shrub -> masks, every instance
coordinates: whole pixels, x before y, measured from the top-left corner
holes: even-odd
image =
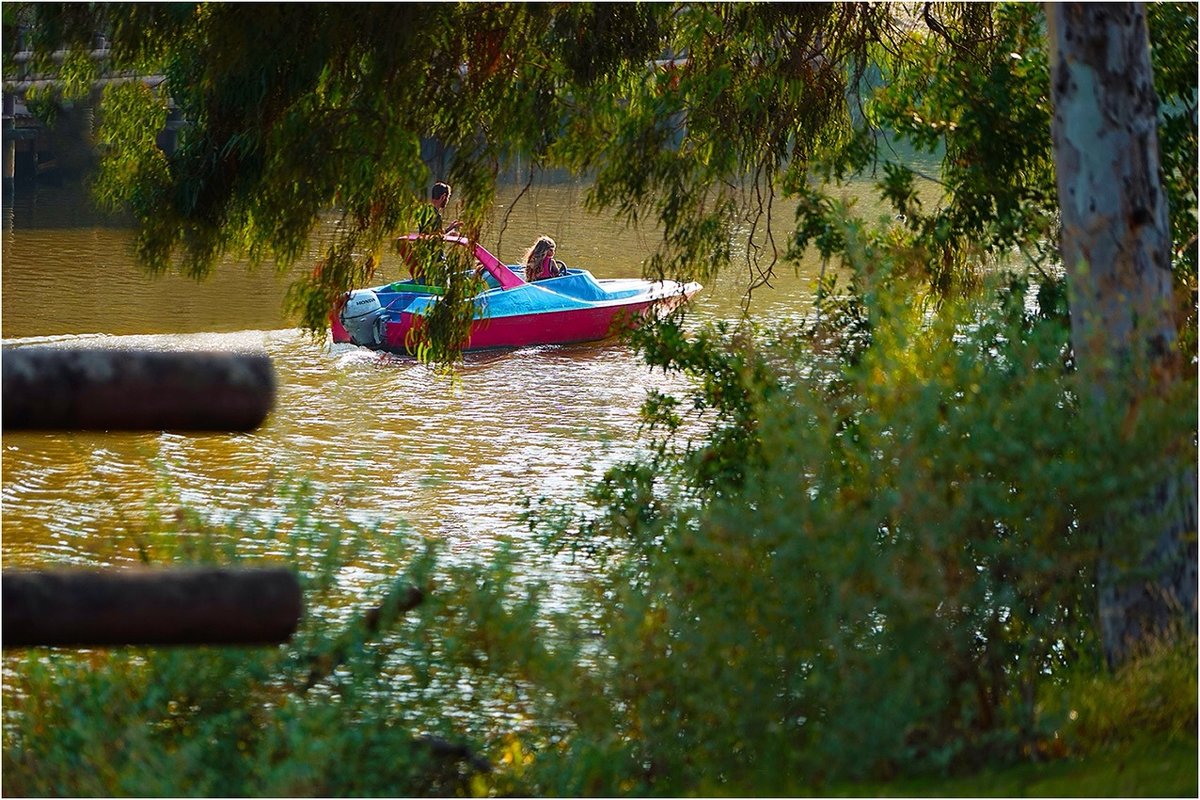
[[[249,563],[269,553],[286,553],[301,572],[307,614],[292,641],[276,647],[124,648],[100,651],[37,650],[5,657],[3,791],[10,795],[121,796],[455,795],[465,793],[488,769],[483,741],[512,726],[508,708],[520,705],[488,689],[500,683],[472,677],[489,671],[472,639],[486,635],[493,652],[530,652],[536,631],[526,623],[537,602],[510,598],[501,563],[492,572],[469,565],[437,570],[434,549],[400,532],[370,531],[335,516],[302,484],[281,489],[290,499],[277,522],[264,522],[252,513],[222,524],[185,509],[152,517],[147,531],[138,532],[136,549],[150,562]],[[425,591],[425,602],[407,614],[393,613],[415,586]],[[382,610],[375,623],[366,621],[372,608]]]
[[[994,288],[987,303],[945,303],[934,316],[884,290],[863,308],[870,333],[855,359],[821,356],[830,344],[810,335],[754,337],[713,329],[688,342],[678,336],[659,337],[649,359],[701,375],[691,400],[713,425],[699,443],[682,443],[686,402],[655,398],[650,407],[666,432],[651,458],[612,469],[592,498],[598,507],[575,540],[564,526],[552,541],[605,557],[606,572],[595,588],[608,688],[619,726],[611,760],[596,760],[598,770],[634,769],[595,784],[656,793],[790,793],[825,782],[924,771],[938,773],[1027,756],[1064,721],[1036,700],[1071,665],[1097,667],[1095,565],[1099,536],[1136,542],[1138,531],[1114,529],[1111,511],[1140,497],[1163,474],[1194,459],[1192,384],[1152,393],[1123,425],[1109,425],[1113,412],[1085,407],[1069,361],[1068,328],[1049,288],[1015,280]],[[594,785],[585,781],[555,789],[574,794]]]

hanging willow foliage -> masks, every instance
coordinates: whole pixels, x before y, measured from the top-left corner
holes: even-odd
[[[110,67],[165,75],[162,86],[122,85],[107,92],[101,137],[104,156],[97,195],[110,206],[130,209],[138,222],[137,256],[154,273],[173,268],[201,278],[228,252],[286,269],[308,254],[311,232],[324,215],[337,214],[336,232],[310,273],[289,291],[288,303],[306,328],[323,330],[331,307],[343,290],[366,282],[395,237],[416,227],[430,177],[421,157],[421,140],[436,140],[451,154],[446,178],[465,201],[463,231],[476,236],[494,202],[496,174],[513,157],[596,177],[589,202],[634,222],[652,217],[663,222],[664,242],[650,269],[659,273],[711,275],[729,261],[732,223],[743,210],[741,198],[769,194],[776,177],[850,131],[848,88],[867,62],[867,47],[894,27],[891,8],[860,6],[434,4],[358,5],[124,4],[84,6],[30,4],[8,13],[13,25],[25,21],[40,52],[63,46],[89,47],[97,30],[108,36]],[[435,360],[453,361],[470,315],[447,310],[447,320],[425,326],[434,339],[422,352]],[[152,134],[165,118],[168,95],[187,121],[176,151],[168,157],[155,147]],[[747,177],[757,192],[742,192]]]
[[[100,136],[104,156],[96,193],[109,206],[131,210],[138,224],[137,254],[151,272],[175,268],[202,278],[229,252],[285,270],[308,256],[314,228],[332,213],[338,221],[310,273],[288,292],[288,306],[308,330],[324,330],[330,309],[345,289],[365,284],[394,238],[417,227],[431,178],[449,180],[463,200],[463,233],[477,237],[494,203],[497,174],[515,160],[591,178],[588,207],[661,227],[662,240],[646,271],[656,276],[709,279],[731,261],[737,227],[748,219],[757,283],[769,280],[779,258],[805,248],[812,230],[832,230],[815,201],[801,203],[798,240],[778,233],[771,202],[779,193],[810,195],[814,177],[834,179],[881,165],[885,194],[906,218],[908,262],[942,294],[972,283],[969,261],[1020,246],[1040,265],[1053,256],[1054,198],[1048,130],[1048,88],[1040,7],[969,4],[220,4],[12,4],[5,5],[7,41],[5,76],[14,75],[17,40],[35,52],[35,70],[60,77],[65,87],[85,85],[90,59],[51,60],[55,48],[83,52],[105,35],[108,69],[166,76],[157,89],[125,84],[107,92]],[[1163,136],[1181,280],[1194,296],[1195,272],[1195,142],[1195,8],[1155,5],[1150,24],[1164,110]],[[908,166],[894,163],[893,141],[905,141],[940,158],[942,198],[936,208],[915,208]],[[456,360],[469,315],[447,311],[447,324],[429,324],[428,358],[448,363]],[[170,157],[155,148],[153,134],[165,118],[168,96],[187,122]],[[431,139],[447,149],[447,175],[429,176],[420,145]]]

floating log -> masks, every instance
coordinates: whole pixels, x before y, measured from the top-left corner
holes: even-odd
[[[35,571],[4,570],[2,585],[3,649],[40,646],[97,647],[124,645],[242,645],[281,643],[293,635],[302,614],[302,596],[296,573],[286,568],[192,568]]]
[[[248,431],[260,426],[272,407],[275,393],[275,374],[268,355],[221,352],[180,352],[39,347],[4,347],[2,354],[3,399],[2,412],[3,430],[214,431]]]

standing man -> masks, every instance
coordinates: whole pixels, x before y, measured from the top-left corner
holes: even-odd
[[[461,224],[461,220],[456,220],[444,228],[442,213],[447,205],[452,193],[450,185],[444,182],[437,182],[430,189],[429,208],[418,211],[418,233],[433,238],[439,238],[445,234],[454,233]],[[408,266],[414,283],[426,284],[429,278],[428,269],[434,261],[444,264],[446,256],[442,249],[442,243],[430,241],[413,243],[406,241],[403,238],[397,241],[398,251]]]
[[[433,209],[433,217],[426,224],[421,226],[422,233],[454,233],[461,224],[461,220],[456,220],[443,229],[443,221],[442,214],[452,194],[452,190],[449,184],[442,182],[436,182],[430,190],[430,203]]]

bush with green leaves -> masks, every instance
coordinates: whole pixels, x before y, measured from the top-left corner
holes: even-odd
[[[612,469],[592,496],[597,508],[576,539],[564,525],[555,541],[607,567],[594,589],[610,690],[621,728],[617,753],[637,771],[621,777],[652,793],[788,793],[829,780],[968,768],[1021,758],[1065,725],[1065,718],[1039,705],[1037,698],[1071,668],[1101,670],[1096,630],[1098,540],[1122,541],[1132,561],[1142,549],[1139,530],[1113,528],[1113,509],[1133,503],[1165,473],[1194,461],[1194,380],[1159,387],[1131,412],[1096,408],[1082,394],[1070,365],[1068,324],[1055,289],[1012,278],[986,291],[988,301],[945,303],[934,313],[882,282],[866,303],[848,306],[841,318],[859,341],[855,362],[847,367],[834,330],[766,338],[711,330],[690,340],[670,332],[652,338],[649,360],[695,373],[692,406],[711,420],[712,430],[698,442],[682,443],[687,402],[656,397],[648,409],[666,432],[652,458]],[[1119,412],[1122,425],[1101,424]]]
[[[454,795],[493,785],[504,787],[505,739],[525,725],[532,703],[520,683],[528,675],[570,675],[557,654],[538,637],[541,587],[534,581],[510,586],[512,555],[500,555],[490,564],[438,564],[434,548],[410,533],[370,531],[339,516],[304,483],[274,487],[287,501],[271,524],[253,512],[220,522],[170,503],[127,542],[111,544],[115,562],[251,564],[282,557],[298,568],[305,596],[305,615],[298,633],[284,645],[260,647],[117,648],[108,650],[37,650],[5,656],[3,786],[6,796],[195,796]]]

